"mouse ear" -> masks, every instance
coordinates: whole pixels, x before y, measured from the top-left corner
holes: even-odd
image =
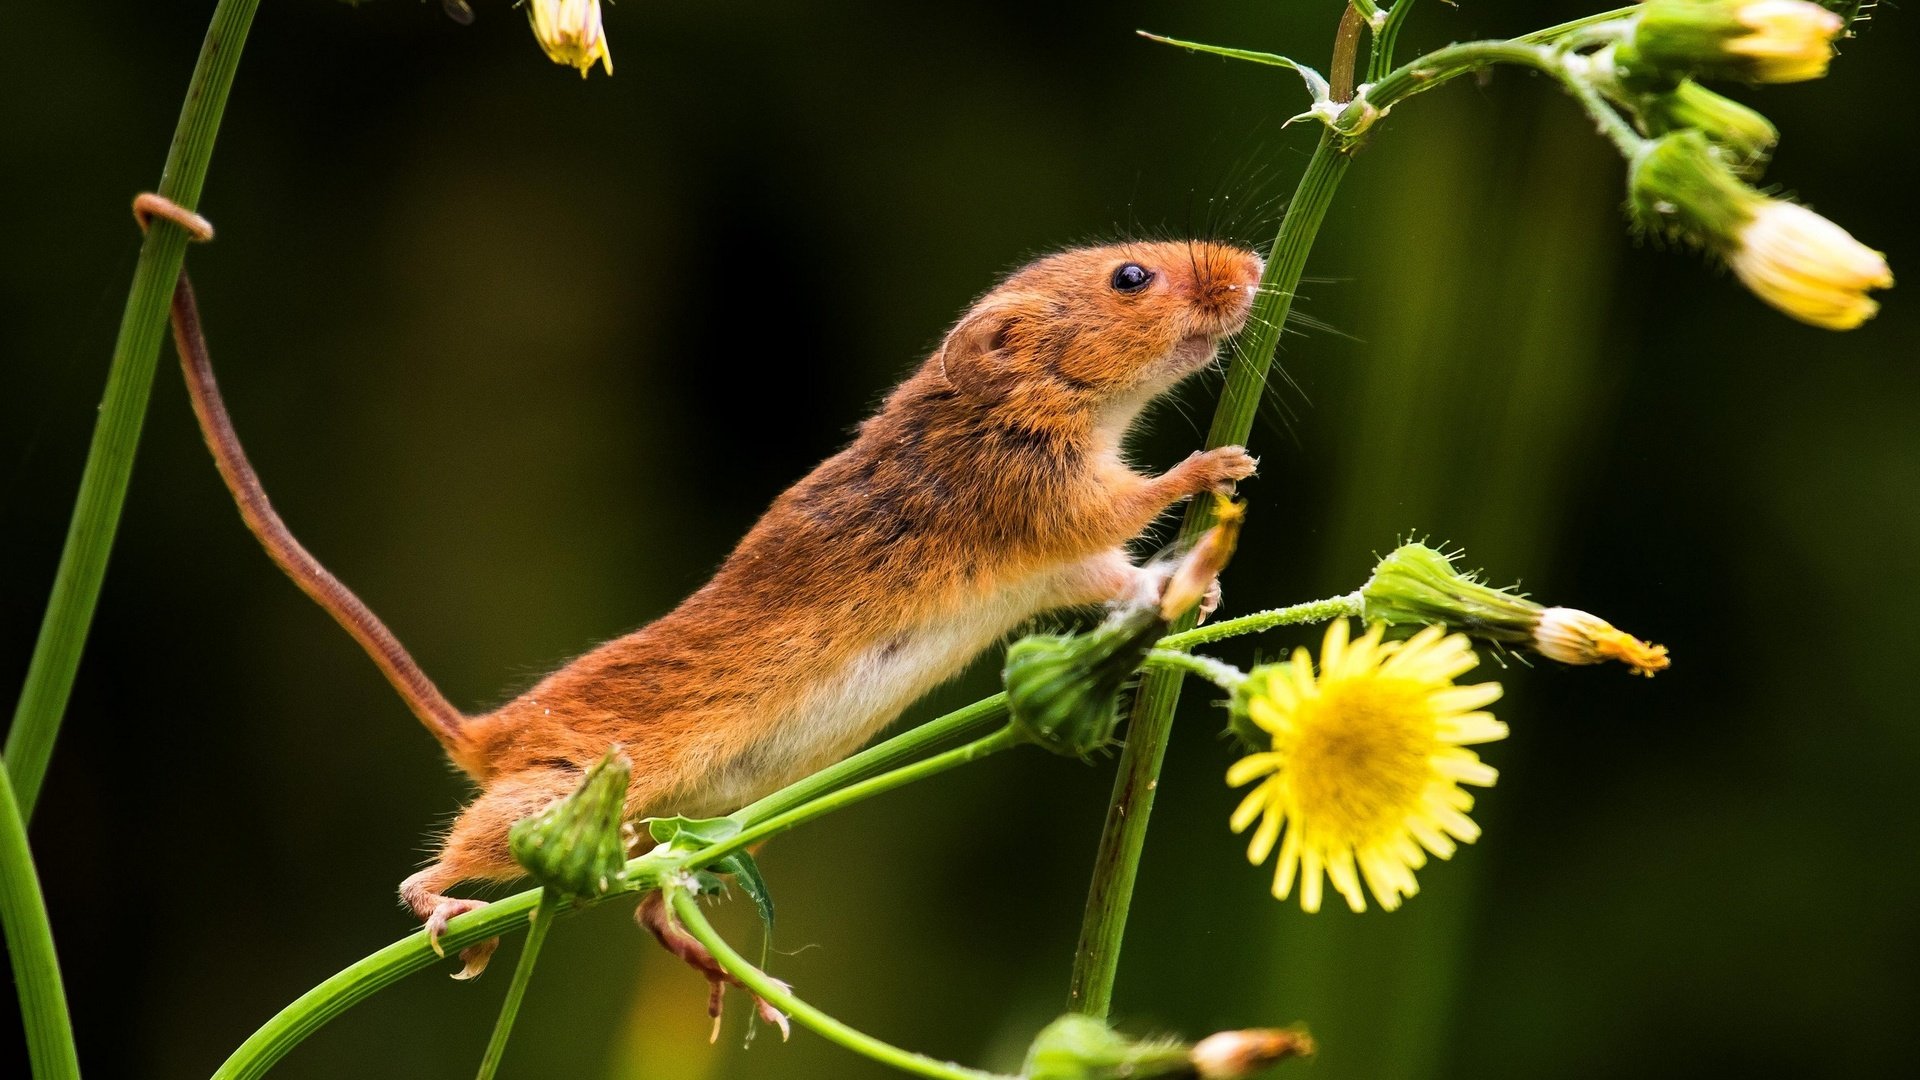
[[[1005,395],[1012,376],[1003,360],[1008,338],[1017,316],[1007,305],[980,305],[967,314],[947,335],[936,358],[942,376],[952,386],[967,396],[983,400],[997,400]]]

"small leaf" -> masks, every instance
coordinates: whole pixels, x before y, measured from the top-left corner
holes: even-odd
[[[774,905],[767,885],[753,857],[745,852],[736,852],[713,864],[710,869],[722,873],[731,875],[752,900],[763,923],[766,935],[769,940],[774,922]]]
[[[668,844],[677,848],[691,849],[710,845],[724,841],[738,834],[741,828],[739,821],[726,817],[697,819],[675,816],[644,820],[655,842]]]
[[[1137,31],[1139,36],[1156,42],[1235,59],[1291,69],[1301,76],[1316,103],[1331,100],[1328,81],[1314,69],[1281,55],[1198,43],[1164,36],[1144,31]]]

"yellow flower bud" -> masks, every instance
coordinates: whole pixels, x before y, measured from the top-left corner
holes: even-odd
[[[1544,657],[1570,665],[1586,665],[1612,660],[1626,664],[1632,673],[1650,677],[1670,666],[1667,648],[1636,639],[1596,616],[1577,609],[1554,607],[1544,610],[1533,634],[1533,646]]]
[[[1315,1044],[1307,1032],[1296,1029],[1254,1029],[1220,1032],[1202,1039],[1191,1050],[1189,1060],[1196,1076],[1204,1080],[1239,1080],[1262,1071],[1280,1060],[1315,1054]]]
[[[1760,83],[1796,82],[1825,76],[1833,54],[1833,41],[1846,29],[1843,17],[1807,0],[1648,0],[1634,18],[1633,31],[1615,52],[1620,65],[1631,75],[1677,78],[1691,74]]]
[[[577,68],[584,79],[597,61],[610,76],[614,72],[602,22],[599,0],[527,0],[527,10],[535,37],[548,56],[556,62]]]
[[[1825,76],[1833,53],[1832,42],[1844,28],[1844,20],[1833,12],[1804,0],[1754,0],[1741,6],[1735,18],[1751,32],[1726,42],[1727,53],[1750,60],[1755,80],[1775,83],[1809,80]]]
[[[1729,265],[1744,285],[1768,304],[1803,322],[1835,330],[1853,329],[1878,312],[1878,303],[1867,295],[1868,290],[1891,287],[1895,282],[1884,256],[1860,243],[1843,228],[1801,205],[1769,198],[1755,207],[1751,219],[1737,233],[1735,246],[1728,254]]]

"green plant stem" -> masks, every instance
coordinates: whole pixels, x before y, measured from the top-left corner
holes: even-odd
[[[538,903],[529,917],[529,929],[508,990],[477,1074],[477,1080],[492,1080],[504,1055],[510,1035],[537,961],[538,954],[555,918],[557,906],[548,890],[541,889]]]
[[[704,945],[724,969],[754,993],[826,1039],[878,1063],[914,1075],[937,1080],[1016,1080],[1005,1075],[969,1068],[905,1050],[861,1032],[797,998],[785,985],[770,977],[747,961],[720,936],[706,919],[695,897],[682,888],[668,887],[668,894],[675,916],[694,938]]]
[[[1399,32],[1406,18],[1412,12],[1413,0],[1397,0],[1376,25],[1370,60],[1365,78],[1367,82],[1375,82],[1390,70]]]
[[[779,814],[759,819],[732,837],[700,850],[700,861],[688,864],[703,866],[816,818],[882,793],[974,761],[1025,742],[1025,736],[1016,728],[1009,726],[987,736],[879,775],[820,794],[812,800]]]
[[[939,743],[976,736],[1003,722],[1008,716],[1006,697],[1002,692],[922,724],[754,802],[730,815],[746,826],[777,816],[832,790],[890,768]]]
[[[28,842],[25,817],[18,803],[6,769],[0,767],[0,914],[19,1000],[32,1073],[36,1080],[77,1080],[79,1073],[77,1054],[51,927]]]
[[[1143,662],[1144,669],[1174,671],[1198,676],[1230,692],[1246,681],[1246,673],[1233,665],[1211,657],[1196,655],[1182,651],[1165,649],[1152,649]]]
[[[1189,649],[1234,637],[1256,633],[1282,626],[1318,623],[1341,617],[1360,617],[1363,605],[1358,592],[1342,596],[1253,613],[1163,637],[1155,644],[1158,649],[1173,650]]]
[[[1008,729],[879,776],[857,779],[933,745],[1005,719],[1004,695],[996,695],[916,728],[754,804],[767,810],[736,815],[751,829],[714,845],[688,853],[650,852],[627,862],[627,884],[599,897],[560,907],[555,914],[564,915],[622,896],[655,888],[665,877],[687,867],[704,867],[743,846],[822,814],[794,793],[809,790],[813,800],[831,800],[831,810],[840,808],[1015,744],[1019,739]],[[261,1076],[293,1048],[347,1010],[403,978],[439,963],[422,929],[366,957],[307,991],[259,1028],[223,1063],[214,1080],[251,1080]],[[532,888],[452,920],[441,941],[448,953],[526,926],[542,891]],[[829,772],[837,775],[841,787],[819,782]]]
[[[171,299],[189,238],[178,225],[157,219],[148,231],[136,265],[67,538],[4,751],[22,818],[31,819],[83,652],[124,503]],[[215,9],[179,118],[158,191],[188,211],[197,207],[232,81],[259,0],[221,0]]]
[[[1069,994],[1070,1009],[1104,1019],[1109,1010],[1122,939],[1181,681],[1179,672],[1149,672],[1137,694],[1094,868]],[[1278,342],[1315,236],[1351,160],[1349,141],[1337,131],[1325,130],[1318,143],[1280,225],[1248,327],[1236,345],[1236,356],[1207,436],[1208,448],[1243,443],[1250,433]],[[1179,536],[1190,544],[1212,523],[1212,501],[1196,499],[1189,507]],[[1174,625],[1176,636],[1193,628],[1192,613]]]
[[[1494,64],[1510,64],[1531,68],[1554,77],[1583,106],[1601,130],[1630,159],[1646,142],[1617,111],[1602,98],[1589,81],[1572,69],[1569,64],[1586,64],[1586,58],[1568,54],[1550,46],[1516,41],[1478,41],[1456,44],[1429,53],[1392,72],[1368,90],[1365,100],[1381,113],[1406,98],[1438,86],[1456,76]]]

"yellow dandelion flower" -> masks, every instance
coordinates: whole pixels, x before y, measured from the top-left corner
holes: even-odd
[[[1272,738],[1270,751],[1253,753],[1230,767],[1226,781],[1235,788],[1259,780],[1230,818],[1236,834],[1259,822],[1248,847],[1249,861],[1258,866],[1280,845],[1272,895],[1286,900],[1298,884],[1302,909],[1313,913],[1321,907],[1324,875],[1356,913],[1365,909],[1362,880],[1384,910],[1392,910],[1418,889],[1414,874],[1431,854],[1443,859],[1480,834],[1468,814],[1474,799],[1461,785],[1492,786],[1498,775],[1468,747],[1505,738],[1508,728],[1481,709],[1502,694],[1498,682],[1456,687],[1453,680],[1479,663],[1465,636],[1430,626],[1405,641],[1382,642],[1383,625],[1375,624],[1358,640],[1349,640],[1348,622],[1339,619],[1327,629],[1317,678],[1308,651],[1297,649],[1290,663],[1256,668],[1239,698],[1253,724]]]

